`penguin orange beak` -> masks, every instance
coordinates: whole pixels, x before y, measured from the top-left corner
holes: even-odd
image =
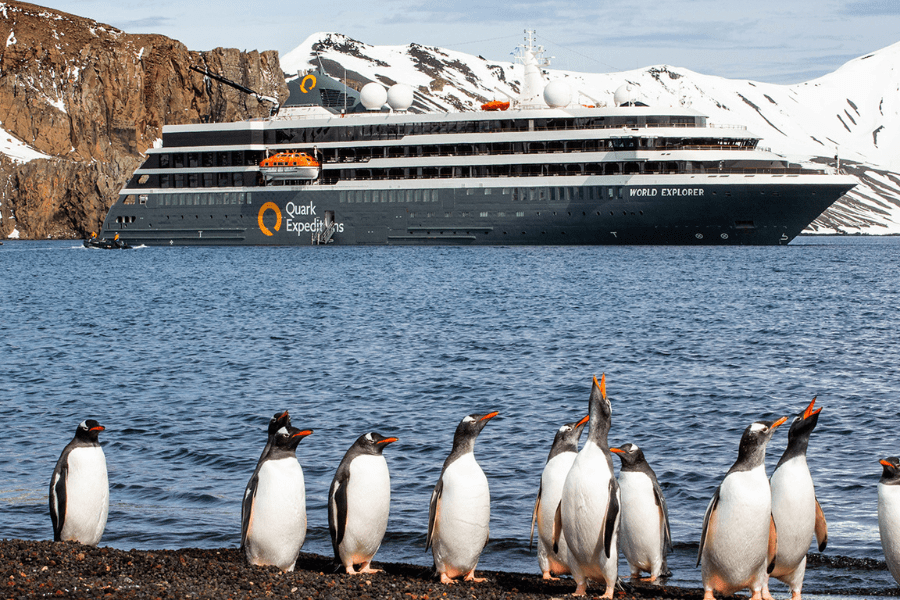
[[[583,425],[589,421],[589,415],[587,415],[579,421],[576,425],[576,427]]]
[[[375,443],[378,444],[387,444],[392,443],[398,441],[398,438],[394,437],[389,437],[384,439],[377,442]]]
[[[91,431],[98,431],[100,432],[105,431],[105,427],[103,426],[96,426],[98,427],[93,427],[88,430]]]
[[[882,459],[879,461],[881,465],[892,468],[895,466],[891,464],[891,463],[884,459]]]
[[[485,421],[493,418],[499,414],[499,412],[495,411],[490,413],[483,416],[480,420],[481,421]]]
[[[771,427],[773,430],[783,424],[787,421],[787,417],[785,416],[775,421]]]
[[[618,448],[610,448],[610,451],[616,453],[627,453],[623,450]]]
[[[606,401],[606,392],[605,377],[605,373],[601,374],[601,379],[599,383],[597,381],[596,376],[593,376],[593,384],[600,389],[601,397]]]
[[[288,410],[285,410],[283,413],[277,416],[277,419],[282,419],[288,417]]]
[[[304,437],[312,434],[314,430],[303,430],[293,434],[292,438],[295,437]]]
[[[822,409],[822,407],[814,410],[813,409],[817,397],[814,397],[809,405],[804,412],[803,417],[805,419],[807,419],[814,415],[818,414]]]

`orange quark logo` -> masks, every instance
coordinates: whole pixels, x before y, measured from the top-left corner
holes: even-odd
[[[267,211],[274,211],[276,218],[274,229],[276,231],[280,230],[282,222],[282,215],[280,210],[276,204],[272,202],[266,202],[261,207],[258,214],[258,224],[262,233],[267,236],[274,236],[273,232],[268,228],[266,226],[264,222],[264,217]]]

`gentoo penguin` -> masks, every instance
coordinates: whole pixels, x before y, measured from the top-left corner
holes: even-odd
[[[808,550],[814,534],[817,540],[819,552],[823,551],[827,543],[827,526],[823,512],[816,498],[813,481],[807,464],[806,455],[810,435],[816,425],[821,408],[815,409],[815,396],[806,409],[793,419],[789,430],[787,446],[770,480],[772,499],[772,514],[778,536],[778,550],[774,567],[769,576],[779,579],[790,587],[793,600],[800,600]],[[768,578],[763,590],[763,597],[770,600]]]
[[[276,433],[268,452],[254,472],[247,485],[242,504],[242,529],[241,548],[252,565],[275,565],[283,571],[293,571],[297,557],[305,540],[307,525],[304,475],[296,457],[296,448],[300,441],[313,431],[283,426]]]
[[[880,537],[886,561],[890,571],[895,580],[900,584],[900,458],[890,457],[879,461],[883,467],[882,476],[878,484],[878,518]]]
[[[557,431],[544,469],[542,473],[541,481],[532,516],[531,541],[533,542],[535,526],[537,524],[539,537],[538,556],[539,565],[544,579],[551,580],[558,579],[552,575],[569,574],[567,545],[563,536],[559,541],[557,552],[553,548],[553,525],[566,477],[578,452],[577,444],[585,425],[590,417],[586,416],[582,420],[561,426]]]
[[[257,465],[258,467],[269,451],[276,432],[283,427],[288,428],[291,426],[290,417],[286,409],[284,412],[275,414],[270,420],[267,432],[267,442],[265,447],[259,458]]]
[[[481,582],[485,579],[475,577],[475,570],[481,553],[489,538],[490,498],[488,480],[474,457],[474,445],[478,435],[490,419],[496,416],[497,412],[469,415],[462,419],[455,432],[451,453],[445,461],[440,476],[432,494],[429,510],[429,523],[426,541],[426,550],[431,547],[436,571],[440,576],[441,582],[446,584],[461,576],[467,581]]]
[[[768,571],[775,558],[777,546],[776,528],[771,515],[771,493],[764,463],[766,447],[776,428],[786,421],[786,416],[776,421],[758,421],[747,427],[741,438],[738,457],[715,492],[705,513],[698,555],[704,589],[704,600],[713,600],[713,593],[717,591],[726,596],[744,588],[750,588],[752,600],[760,600]]]
[[[569,558],[568,565],[577,585],[574,595],[585,595],[588,579],[606,583],[604,598],[612,598],[617,578],[618,555],[617,550],[617,535],[620,503],[619,490],[613,471],[612,459],[608,444],[608,434],[611,424],[611,405],[606,395],[605,374],[599,384],[594,376],[589,402],[589,431],[587,440],[575,459],[565,481],[554,524],[554,547],[559,548],[560,535],[564,536],[568,548]]]
[[[372,432],[360,436],[343,457],[330,487],[328,517],[330,534],[336,560],[351,574],[357,573],[353,565],[361,565],[359,572],[364,573],[379,572],[369,566],[381,543],[386,530],[390,504],[390,477],[388,467],[382,453],[387,445],[396,441],[397,437],[385,437],[377,433]]]
[[[109,501],[109,486],[105,456],[98,440],[99,433],[106,429],[95,420],[90,419],[79,423],[74,437],[64,448],[54,469],[49,488],[49,505],[55,541],[75,541],[88,545],[97,545],[101,538],[107,521]]]
[[[635,444],[627,443],[618,448],[610,448],[611,452],[618,454],[622,464],[618,479],[622,503],[620,528],[619,532],[622,551],[630,566],[632,579],[638,579],[642,571],[650,573],[649,581],[668,576],[667,555],[672,549],[667,505],[656,475],[645,459],[643,451]]]

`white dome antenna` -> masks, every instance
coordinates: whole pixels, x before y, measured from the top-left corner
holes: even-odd
[[[570,86],[565,82],[561,80],[555,80],[545,86],[543,94],[544,99],[548,106],[555,108],[562,108],[567,106],[571,103],[572,93]]]
[[[405,111],[409,109],[413,102],[414,98],[413,89],[406,85],[398,83],[394,85],[387,91],[386,100],[391,109],[399,111]]]
[[[360,101],[367,110],[380,110],[387,101],[387,92],[381,84],[374,82],[370,82],[364,86],[360,92]]]

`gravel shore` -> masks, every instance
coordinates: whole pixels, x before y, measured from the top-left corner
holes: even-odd
[[[458,582],[449,586],[441,585],[429,568],[397,563],[374,563],[385,572],[366,575],[348,575],[337,572],[330,557],[301,553],[295,572],[282,573],[276,568],[250,567],[237,549],[189,549],[153,551],[123,550],[44,541],[0,540],[0,598],[70,598],[185,599],[201,598],[230,599],[257,598],[395,600],[476,599],[542,600],[569,597],[575,586],[571,578],[547,583],[537,575],[484,571],[477,572],[487,582],[479,583]],[[626,583],[615,598],[701,600],[701,589]],[[853,589],[832,592],[847,595],[896,595],[897,590]],[[589,597],[598,597],[603,591],[603,586],[588,589]],[[868,568],[884,568],[883,563],[873,562]]]

